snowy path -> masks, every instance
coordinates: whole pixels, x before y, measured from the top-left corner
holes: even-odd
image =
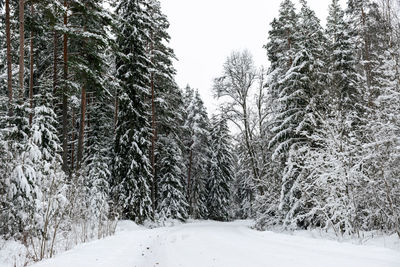
[[[112,237],[82,245],[53,259],[34,265],[34,267],[115,267],[210,267],[284,267],[289,266],[324,267],[351,267],[400,267],[400,251],[370,246],[360,246],[332,241],[268,232],[260,232],[252,230],[247,227],[248,222],[219,223],[206,221],[193,223],[167,228],[160,228],[151,230],[135,227],[120,232]]]

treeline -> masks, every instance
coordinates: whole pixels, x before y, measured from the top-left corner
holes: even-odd
[[[27,246],[31,259],[36,260],[52,256],[56,251],[93,238],[100,238],[112,233],[117,219],[129,219],[139,223],[150,221],[162,223],[170,219],[185,220],[189,217],[226,220],[232,217],[229,209],[231,184],[233,177],[233,160],[231,139],[226,120],[222,115],[216,115],[210,120],[198,92],[188,87],[184,90],[179,89],[174,79],[176,71],[173,66],[174,52],[169,46],[168,20],[162,12],[158,0],[118,0],[108,9],[104,0],[69,0],[13,1],[0,1],[1,18],[0,30],[0,234],[3,238],[20,240]]]
[[[265,47],[270,64],[268,72],[256,71],[249,52],[234,52],[225,63],[223,75],[215,81],[214,91],[220,96],[229,96],[232,101],[226,105],[225,109],[240,128],[239,145],[240,161],[235,172],[243,176],[238,181],[242,192],[237,200],[239,208],[250,213],[243,216],[255,216],[258,228],[263,229],[277,225],[292,229],[320,228],[334,231],[338,235],[360,235],[362,231],[377,230],[400,235],[400,167],[399,163],[400,89],[400,39],[399,6],[393,1],[348,0],[344,10],[337,0],[331,0],[326,26],[322,27],[320,21],[304,0],[300,0],[300,9],[296,10],[294,3],[290,0],[285,0],[281,3],[278,17],[271,22],[268,41]],[[257,91],[255,100],[250,97],[251,88]]]

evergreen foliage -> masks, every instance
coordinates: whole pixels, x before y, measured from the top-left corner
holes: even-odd
[[[159,0],[114,0],[110,11],[103,0],[10,1],[9,22],[5,13],[4,1],[0,1],[0,238],[17,240],[25,245],[34,261],[53,256],[60,247],[68,248],[77,243],[113,234],[117,219],[130,219],[141,225],[149,221],[166,225],[169,220],[208,219],[223,221],[239,218],[256,220],[255,228],[281,227],[287,229],[317,228],[334,231],[338,235],[361,235],[362,231],[377,230],[400,235],[399,133],[400,129],[400,37],[398,23],[390,7],[371,0],[349,0],[345,9],[338,0],[332,0],[325,28],[305,0],[300,0],[299,10],[291,0],[282,0],[277,18],[273,19],[265,47],[270,65],[267,72],[257,70],[249,50],[232,52],[224,64],[222,74],[214,81],[213,92],[222,102],[220,115],[214,115],[210,121],[200,93],[188,86],[182,91],[175,81],[174,52],[170,46],[169,23]],[[23,1],[25,22],[20,21],[19,6]],[[6,21],[10,24],[11,40],[6,37]]]
[[[211,121],[211,143],[210,148],[211,152],[210,165],[210,175],[207,182],[208,197],[207,201],[208,217],[213,220],[226,221],[229,219],[229,212],[231,197],[231,184],[233,180],[233,162],[231,143],[226,119],[214,116]]]
[[[185,194],[184,179],[182,153],[179,146],[175,141],[176,137],[172,133],[168,136],[164,137],[160,137],[159,148],[160,146],[159,159],[159,171],[160,175],[159,180],[159,195],[161,201],[158,206],[158,212],[160,220],[163,221],[167,219],[177,219],[181,221],[185,221],[189,215],[187,210],[188,206]]]
[[[301,1],[301,9],[297,13],[290,1],[284,0],[281,5],[279,17],[273,20],[268,43],[265,47],[271,64],[266,85],[268,89],[267,99],[272,115],[268,117],[267,125],[273,125],[267,131],[272,159],[270,166],[277,167],[268,171],[270,178],[278,177],[270,188],[280,188],[280,198],[277,202],[277,189],[268,195],[258,195],[256,203],[257,227],[263,229],[271,225],[280,224],[290,228],[308,228],[317,227],[334,230],[337,235],[356,234],[363,230],[380,229],[398,232],[398,218],[394,215],[397,205],[390,205],[397,196],[391,190],[396,187],[395,168],[392,164],[397,161],[397,156],[387,157],[388,153],[396,155],[397,139],[392,131],[396,131],[396,110],[392,104],[397,101],[398,80],[395,79],[398,68],[395,62],[398,55],[392,48],[393,32],[392,23],[379,5],[372,1],[349,0],[345,12],[336,0],[332,0],[324,34],[317,18],[305,1]],[[382,207],[391,207],[385,210],[385,215],[381,214]],[[271,180],[265,180],[265,184],[271,185]],[[390,202],[383,203],[383,198]]]
[[[189,207],[189,215],[195,218],[207,218],[206,193],[206,180],[208,172],[208,167],[209,149],[208,145],[209,139],[209,123],[206,111],[198,91],[194,91],[188,87],[186,97],[189,102],[186,107],[186,115],[184,125],[188,134],[186,142],[186,151],[187,159],[186,163],[188,175],[187,180],[187,195]]]
[[[116,9],[120,17],[120,21],[117,43],[119,49],[116,60],[116,66],[121,87],[119,93],[119,107],[115,145],[114,173],[113,177],[115,186],[114,191],[117,201],[121,205],[123,218],[131,219],[142,224],[146,219],[153,219],[153,213],[150,188],[152,177],[150,169],[149,150],[149,138],[148,105],[142,100],[149,97],[149,69],[150,63],[145,50],[146,35],[143,29],[144,15],[140,1],[121,1]]]

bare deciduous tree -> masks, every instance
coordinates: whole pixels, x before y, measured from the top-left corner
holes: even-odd
[[[244,137],[244,139],[251,166],[254,183],[261,195],[263,191],[261,184],[260,170],[257,163],[257,157],[254,145],[254,135],[250,124],[250,114],[251,112],[249,102],[250,92],[258,77],[252,56],[249,51],[245,50],[241,52],[233,52],[227,59],[223,67],[223,75],[215,79],[213,88],[216,95],[219,98],[225,97],[230,100],[224,105],[224,112],[227,112],[231,121],[237,125]]]

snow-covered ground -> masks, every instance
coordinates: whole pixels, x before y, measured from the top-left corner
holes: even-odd
[[[150,229],[137,226],[128,222],[122,222],[116,235],[111,237],[81,245],[54,258],[32,265],[36,267],[150,267],[273,267],[299,266],[315,267],[343,267],[347,266],[356,267],[400,267],[400,251],[371,245],[357,245],[349,243],[313,238],[302,235],[293,235],[270,232],[260,232],[249,228],[250,222],[246,221],[240,221],[225,223],[206,221],[196,222],[169,227]]]

